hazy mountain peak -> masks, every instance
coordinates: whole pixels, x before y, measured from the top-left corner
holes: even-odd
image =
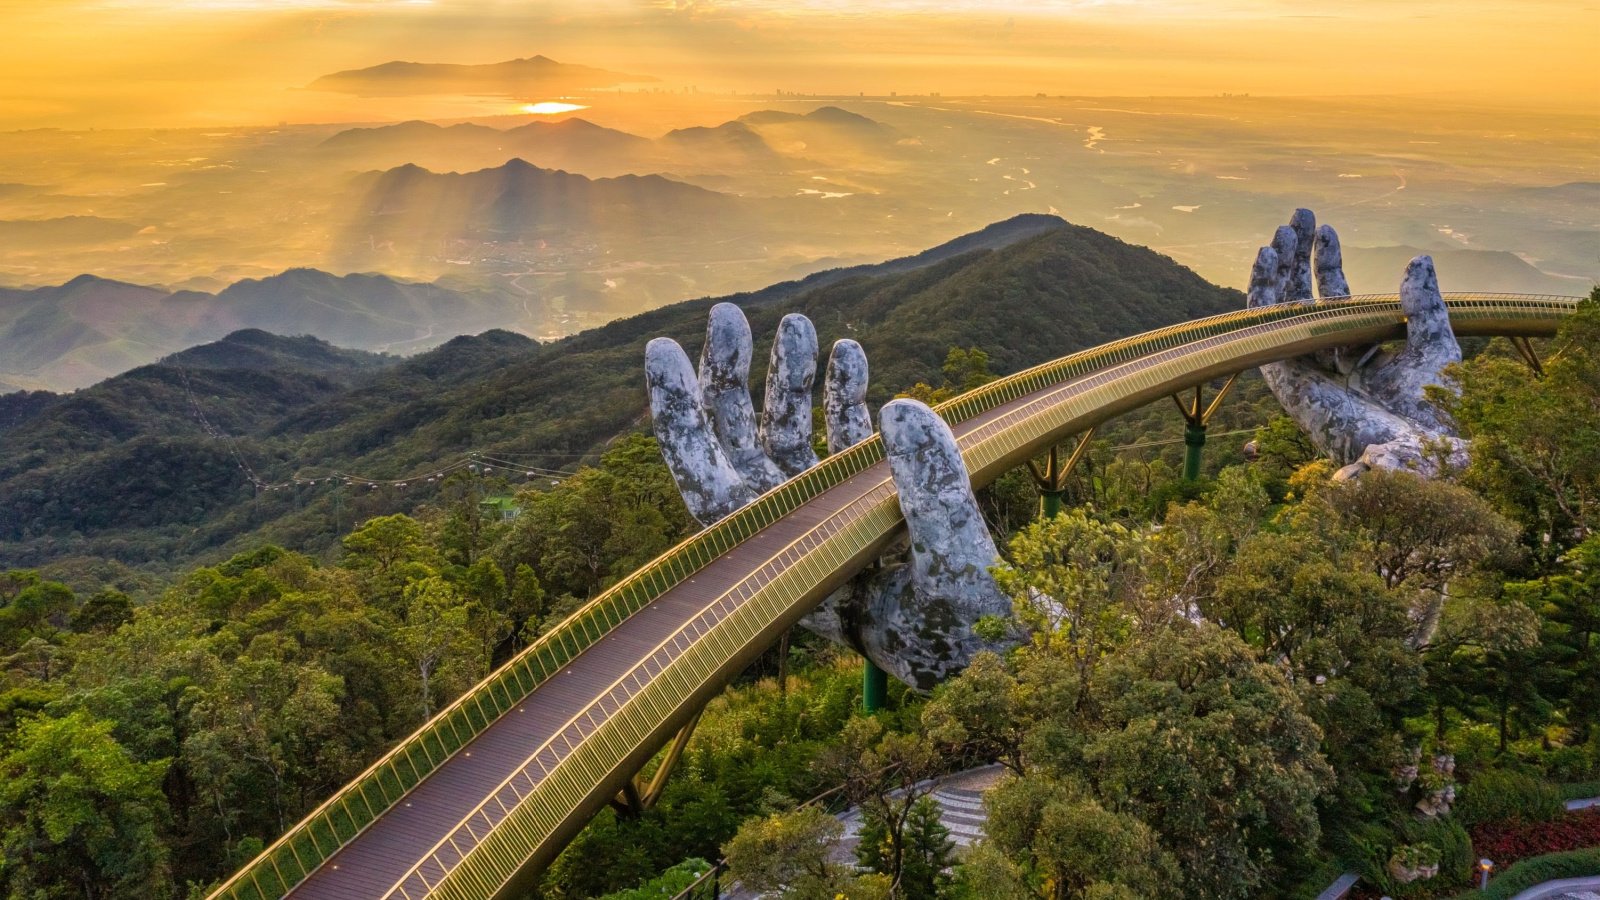
[[[309,85],[309,89],[348,93],[360,96],[406,96],[426,94],[498,94],[506,96],[522,96],[565,89],[600,89],[624,84],[657,81],[654,77],[614,72],[582,65],[562,63],[541,55],[487,64],[458,64],[391,61],[360,69],[346,70],[319,77]]]

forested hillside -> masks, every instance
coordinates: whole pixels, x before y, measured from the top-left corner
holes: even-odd
[[[698,348],[711,298],[676,304],[544,346],[501,331],[463,339],[382,369],[339,381],[291,367],[276,376],[258,366],[194,373],[176,363],[147,367],[58,401],[59,414],[36,411],[0,435],[0,563],[36,566],[60,561],[66,575],[104,559],[148,569],[224,556],[267,539],[316,554],[327,550],[354,521],[413,508],[433,497],[438,482],[374,489],[355,489],[329,477],[336,471],[400,480],[474,450],[542,469],[569,469],[629,431],[645,428],[642,347],[651,336],[669,335]],[[950,347],[980,347],[1001,375],[1127,334],[1242,307],[1241,294],[1214,286],[1159,254],[1047,216],[1012,220],[930,252],[863,273],[837,272],[729,299],[746,307],[758,340],[756,379],[762,378],[767,341],[782,314],[802,311],[814,320],[824,347],[845,336],[861,341],[870,356],[874,404],[921,382],[936,382]],[[318,484],[258,492],[241,465],[266,482],[317,480]]]
[[[1029,641],[1001,657],[989,653],[927,697],[894,687],[886,711],[862,714],[858,657],[797,629],[710,704],[658,804],[634,818],[602,811],[528,895],[556,900],[671,896],[699,860],[723,856],[742,883],[794,899],[992,900],[1313,897],[1340,871],[1356,870],[1371,888],[1405,900],[1456,897],[1480,854],[1506,865],[1510,885],[1594,869],[1600,812],[1567,813],[1562,798],[1600,795],[1600,540],[1595,534],[1600,497],[1600,291],[1541,353],[1542,378],[1499,342],[1456,369],[1462,396],[1443,401],[1472,443],[1470,465],[1437,482],[1381,469],[1340,485],[1281,416],[1260,429],[1260,457],[1186,483],[1145,448],[1100,447],[1074,478],[1071,509],[1042,520],[1027,480],[1007,476],[982,501],[1003,551],[993,571]],[[240,864],[487,670],[693,528],[653,438],[631,433],[559,485],[519,492],[514,519],[485,514],[478,501],[495,484],[471,469],[451,474],[416,512],[353,521],[325,559],[259,541],[231,558],[160,579],[132,596],[80,570],[77,588],[25,568],[0,572],[0,882],[10,896],[169,899],[194,895]],[[959,859],[921,794],[925,776],[995,760],[1007,773],[987,797],[989,839]],[[839,862],[837,820],[800,800],[827,792],[865,811],[856,868]],[[988,378],[982,351],[956,350],[919,394],[955,394]]]

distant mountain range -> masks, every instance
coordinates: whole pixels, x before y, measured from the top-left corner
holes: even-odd
[[[748,210],[741,199],[655,175],[629,175],[598,179],[537,167],[518,158],[493,168],[466,173],[434,173],[413,164],[361,176],[352,185],[363,197],[353,222],[354,239],[429,247],[456,239],[521,241],[540,238],[542,232],[558,231],[593,243],[656,234],[682,234],[686,222],[694,222],[696,233],[713,234],[730,228],[749,229]]]
[[[491,94],[534,100],[565,92],[609,88],[623,84],[656,82],[655,77],[621,73],[580,65],[562,63],[540,55],[491,64],[466,65],[393,61],[366,68],[342,71],[319,77],[309,85],[310,89],[354,94],[358,96],[411,96],[429,94]]]
[[[506,455],[533,465],[565,468],[646,422],[642,346],[654,335],[671,335],[696,352],[712,298],[675,304],[543,346],[499,330],[460,338],[401,362],[339,351],[308,339],[282,339],[247,331],[66,396],[16,395],[0,401],[0,565],[106,566],[108,560],[156,569],[219,556],[268,540],[315,552],[328,547],[357,520],[426,503],[430,486],[362,491],[327,483],[254,495],[244,467],[268,480],[324,477],[335,470],[402,478],[470,450]],[[876,404],[920,380],[935,381],[950,346],[982,346],[998,372],[1012,371],[1126,334],[1241,307],[1242,294],[1212,285],[1162,255],[1045,215],[1008,220],[911,258],[833,272],[728,298],[746,308],[758,339],[758,361],[780,316],[794,310],[812,317],[824,346],[846,335],[862,342],[872,362],[871,400]]]
[[[1517,292],[1568,295],[1585,295],[1593,285],[1593,280],[1581,277],[1561,277],[1544,272],[1510,252],[1468,249],[1430,251],[1408,246],[1387,247],[1344,247],[1343,254],[1346,274],[1353,291],[1360,293],[1386,293],[1395,291],[1407,264],[1415,256],[1427,253],[1433,258],[1439,273],[1441,290],[1448,291]]]
[[[487,295],[395,280],[381,275],[336,276],[313,269],[293,269],[272,277],[240,281],[215,294],[135,285],[85,275],[59,286],[30,289],[0,289],[0,391],[23,389],[66,390],[85,387],[198,342],[215,340],[241,328],[258,328],[282,334],[310,334],[346,346],[374,350],[414,350],[439,343],[453,335],[496,326],[506,320],[503,300]]]
[[[892,128],[867,117],[830,105],[803,114],[771,110],[759,111],[713,127],[682,127],[654,140],[598,125],[577,117],[551,122],[537,121],[504,130],[467,122],[448,126],[419,121],[343,130],[326,139],[317,150],[322,159],[350,167],[391,168],[410,163],[440,172],[494,167],[514,157],[547,168],[560,168],[593,176],[651,172],[715,173],[779,172],[827,161],[874,159],[892,152],[901,135]]]

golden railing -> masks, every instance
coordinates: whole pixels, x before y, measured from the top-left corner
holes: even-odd
[[[482,898],[504,892],[532,858],[548,858],[563,834],[571,834],[637,765],[745,661],[875,553],[903,523],[890,481],[884,478],[801,536],[667,639],[557,736],[565,743],[541,747],[456,828],[470,850],[436,844],[392,891],[394,897]],[[299,822],[210,895],[217,900],[267,900],[284,895],[495,720],[615,626],[748,537],[884,458],[876,435],[787,482],[717,524],[693,536],[599,595],[457,699]],[[963,452],[976,483],[986,482],[1050,442],[1176,389],[1255,365],[1337,344],[1402,337],[1404,318],[1393,294],[1240,311],[1176,325],[1091,348],[996,381],[937,407],[944,419],[957,426],[1033,394],[1073,381],[1074,397],[1041,396],[962,435]],[[1445,294],[1457,334],[1548,335],[1575,308],[1578,298],[1503,294]]]

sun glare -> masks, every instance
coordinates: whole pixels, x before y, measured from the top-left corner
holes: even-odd
[[[545,101],[535,103],[525,104],[520,108],[523,113],[538,115],[554,115],[588,109],[587,106],[569,103],[552,101]]]

